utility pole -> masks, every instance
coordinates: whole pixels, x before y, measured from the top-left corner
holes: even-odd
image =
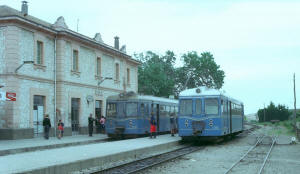
[[[265,102],[264,104],[264,123],[265,121]]]
[[[294,125],[296,128],[296,95],[295,82],[295,72],[293,76],[294,91],[294,114],[293,112],[294,118]]]
[[[79,17],[77,20],[77,32],[79,32]]]

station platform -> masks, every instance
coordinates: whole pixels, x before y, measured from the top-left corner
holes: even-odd
[[[87,135],[76,135],[63,137],[59,139],[55,137],[51,137],[47,140],[42,137],[38,137],[31,139],[7,140],[0,140],[0,157],[6,155],[21,153],[47,149],[52,149],[56,148],[72,146],[88,144],[100,142],[105,140],[108,138],[106,134],[94,134],[91,138]]]
[[[100,141],[108,137],[102,134],[103,135],[96,135],[92,137],[84,136],[79,136],[65,137],[60,140],[54,137],[47,140],[40,138],[28,140],[18,140],[0,141],[0,150],[4,151],[7,150],[38,147],[56,146],[55,145],[80,142],[97,141],[92,143],[76,146],[69,146],[58,148],[54,148],[50,149],[46,148],[39,150],[26,152],[26,151],[13,154],[8,154],[0,156],[0,173],[33,173],[31,174],[40,173],[48,174],[53,173],[87,173],[101,169],[112,167],[117,164],[120,164],[147,157],[160,153],[170,151],[181,147],[178,142],[182,139],[178,136],[172,137],[168,134],[159,136],[155,139],[150,139],[149,137],[114,141]],[[6,141],[9,144],[5,144]]]

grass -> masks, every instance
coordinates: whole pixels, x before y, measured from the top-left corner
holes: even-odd
[[[284,121],[281,121],[273,124],[270,122],[261,122],[256,124],[263,126],[269,126],[273,128],[266,132],[269,135],[287,135],[291,136],[295,135],[295,132],[293,126],[293,120],[288,120]],[[299,119],[300,121],[300,118]]]

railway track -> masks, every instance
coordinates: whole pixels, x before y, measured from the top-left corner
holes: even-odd
[[[96,174],[129,174],[136,173],[154,166],[171,160],[196,151],[204,148],[204,146],[187,146],[189,147],[184,147],[173,151],[162,154],[157,155],[147,158],[135,161],[118,166],[100,171],[96,172],[93,173]]]
[[[248,163],[254,163],[250,165],[255,165],[255,163],[259,163],[257,164],[259,167],[259,171],[256,172],[259,174],[261,174],[263,171],[265,165],[273,148],[276,143],[276,137],[272,137],[263,135],[258,137],[256,143],[251,147],[249,149],[245,154],[227,170],[224,174],[233,173],[235,173],[235,170],[240,167],[241,169],[243,168],[247,168],[245,166],[250,164]],[[268,140],[266,139],[272,140],[268,142],[270,143],[265,143],[264,141]],[[242,171],[246,169],[244,169],[242,170],[239,171]],[[256,173],[254,170],[253,173]]]

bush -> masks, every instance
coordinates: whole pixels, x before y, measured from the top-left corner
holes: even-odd
[[[275,106],[273,102],[272,101],[268,107],[264,109],[259,109],[257,113],[257,114],[259,118],[259,122],[270,122],[272,120],[279,120],[281,121],[288,120],[291,113],[286,106],[282,105]]]

